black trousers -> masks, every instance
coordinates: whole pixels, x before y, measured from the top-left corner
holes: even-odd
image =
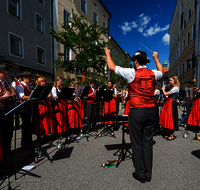
[[[119,111],[119,101],[116,101],[116,115],[118,115]]]
[[[155,108],[137,108],[135,109],[130,109],[129,114],[128,120],[129,122],[130,138],[132,143],[133,154],[133,161],[135,168],[135,169],[137,176],[143,179],[146,177],[151,179],[152,173],[153,152],[153,133],[156,126],[156,112]]]
[[[87,129],[90,130],[95,128],[96,123],[94,118],[98,116],[97,105],[98,104],[91,104],[87,103]]]
[[[7,115],[9,116],[4,116],[4,114],[11,110],[11,107],[2,107],[2,109],[0,109],[0,117],[1,125],[0,127],[2,139],[2,150],[3,156],[5,156],[11,152],[11,143],[13,135],[14,116],[11,114]]]
[[[24,111],[21,112],[22,124],[22,131],[21,146],[24,148],[29,148],[33,146],[32,139],[32,132],[31,117],[31,109]]]

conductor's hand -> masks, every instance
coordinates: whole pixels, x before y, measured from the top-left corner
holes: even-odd
[[[154,60],[158,59],[159,56],[157,52],[153,52],[153,56],[152,56]]]
[[[110,55],[110,50],[108,48],[104,48],[106,56]]]

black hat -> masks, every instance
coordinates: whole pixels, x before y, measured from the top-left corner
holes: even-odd
[[[0,64],[0,70],[7,70],[8,71],[9,70],[5,64]]]
[[[132,56],[131,61],[135,61],[133,60],[138,59],[144,62],[144,63],[148,63],[151,61],[147,59],[147,55],[146,52],[139,50],[135,53],[136,54]]]
[[[22,77],[29,77],[33,78],[30,72],[26,71],[25,71],[19,75]]]
[[[91,83],[96,83],[96,80],[95,79],[91,79],[90,82]]]

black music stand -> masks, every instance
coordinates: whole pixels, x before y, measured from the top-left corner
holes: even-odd
[[[107,102],[111,100],[112,100],[113,96],[111,95],[113,95],[113,91],[103,90],[98,90],[100,91],[96,91],[96,100],[99,101]],[[103,117],[102,115],[102,119],[100,116],[99,119],[100,117],[100,121],[104,122],[104,127],[102,131],[101,130],[100,134],[95,137],[95,139],[103,135],[101,134],[104,134],[104,136],[108,136],[106,135],[109,134],[113,137],[116,138],[115,135],[111,135],[111,133],[109,130],[108,132],[105,126],[106,126],[106,120],[104,120],[105,118],[105,116]],[[109,103],[109,114],[110,112],[110,101]],[[105,113],[103,114],[105,115]]]
[[[36,99],[32,98],[34,99],[29,99],[25,101],[21,104],[17,106],[5,114],[5,116],[10,115],[8,114],[13,114],[23,111],[21,110],[26,110],[39,101],[37,100],[39,99]],[[16,130],[17,126],[15,129],[15,150],[14,157],[15,177],[15,181],[16,179],[17,168],[16,165]],[[40,178],[42,177],[31,172],[26,170],[20,169],[22,171],[32,176]]]
[[[123,122],[122,131],[122,144],[120,149],[116,151],[113,155],[116,156],[117,153],[120,152],[117,163],[116,163],[115,167],[118,167],[121,162],[122,161],[123,161],[128,157],[131,155],[133,156],[133,154],[128,150],[129,149],[125,147],[126,144],[124,136],[125,131],[124,122]],[[124,121],[128,121],[128,115],[120,115],[116,116],[113,116],[112,120],[113,119],[115,121]],[[126,155],[128,151],[130,155],[126,156]]]

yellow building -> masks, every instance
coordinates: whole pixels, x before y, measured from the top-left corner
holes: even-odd
[[[169,62],[169,76],[173,75],[177,75],[179,78],[181,86],[181,90],[185,90],[184,89],[192,79],[193,79],[199,76],[198,75],[196,71],[198,71],[197,66],[195,61],[197,56],[195,52],[195,46],[197,38],[197,34],[196,19],[195,20],[197,4],[195,0],[177,0],[176,6],[172,17],[168,33],[170,36]],[[197,82],[196,85],[198,85]],[[199,7],[199,2],[198,5]]]
[[[54,0],[54,8],[53,6],[54,14],[54,29],[58,32],[62,30],[61,25],[65,20],[72,16],[72,8],[74,12],[74,13],[78,15],[84,15],[86,18],[88,23],[90,24],[96,21],[97,21],[98,25],[104,27],[104,28],[109,27],[109,20],[111,16],[110,12],[109,12],[101,1],[102,0]],[[74,54],[71,50],[65,51],[63,45],[54,41],[54,60],[56,61],[60,61],[65,59],[69,59],[70,60],[74,59]],[[55,70],[55,76],[60,76],[64,78],[68,75],[71,79],[78,75],[81,75],[81,73],[76,73],[76,71],[73,72],[75,73],[67,73],[62,70],[61,69],[60,71],[58,67]],[[102,35],[103,40],[102,43],[104,42],[108,42],[109,34],[105,34],[107,35]],[[95,73],[97,77],[100,76],[93,68],[88,68],[88,72],[91,73]]]

